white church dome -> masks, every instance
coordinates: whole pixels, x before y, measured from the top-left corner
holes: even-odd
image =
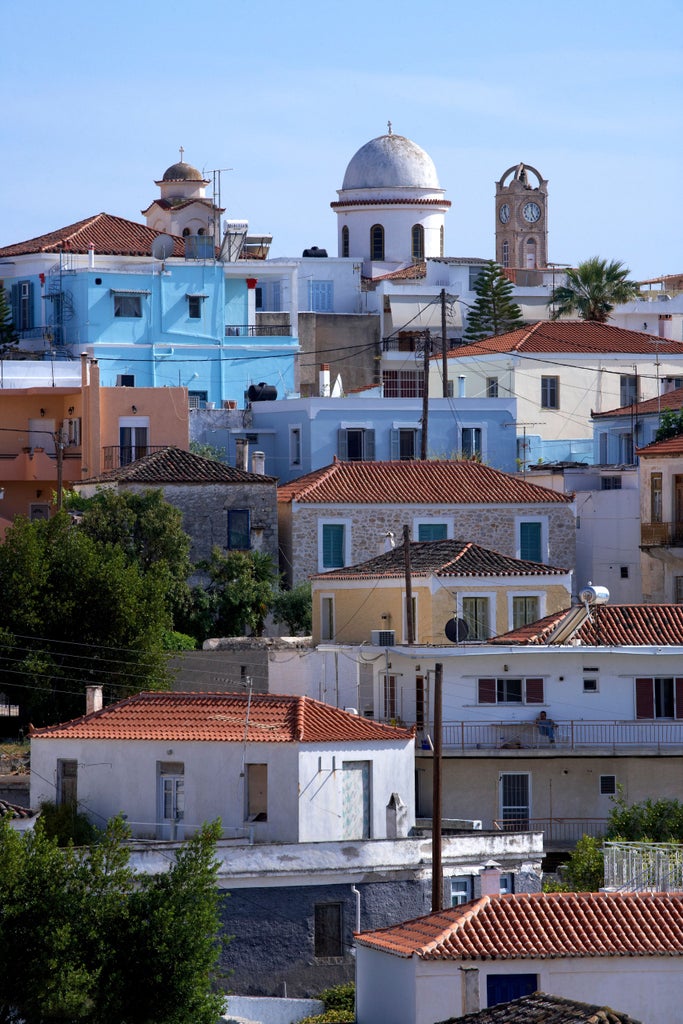
[[[390,133],[371,140],[359,149],[348,164],[343,181],[342,190],[402,187],[429,189],[440,189],[435,165],[428,154],[415,143],[403,136]]]

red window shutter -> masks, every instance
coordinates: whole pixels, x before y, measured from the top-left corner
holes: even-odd
[[[544,703],[544,682],[542,678],[526,678],[526,704],[540,704]]]
[[[636,678],[635,683],[635,693],[636,719],[649,719],[654,718],[654,691],[652,678]]]
[[[478,703],[496,703],[496,681],[492,678],[480,678],[478,681]]]
[[[683,719],[683,678],[679,677],[675,679],[675,717],[678,719]]]

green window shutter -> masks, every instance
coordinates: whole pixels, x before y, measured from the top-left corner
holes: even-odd
[[[324,524],[322,530],[322,561],[324,569],[339,568],[344,566],[345,528],[344,524]]]
[[[418,541],[430,541],[443,540],[447,539],[447,525],[443,523],[434,522],[436,523],[421,523],[418,527]]]
[[[541,523],[537,522],[524,522],[520,524],[520,559],[538,562],[542,562],[542,553],[541,544],[542,534]]]

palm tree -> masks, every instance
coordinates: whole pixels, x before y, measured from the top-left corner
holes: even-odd
[[[630,271],[622,262],[616,260],[609,262],[596,256],[581,263],[574,269],[568,269],[565,284],[554,289],[548,304],[553,308],[551,319],[556,320],[565,315],[578,314],[579,318],[587,321],[606,322],[615,305],[626,302],[635,297],[638,292],[638,284],[627,279]]]

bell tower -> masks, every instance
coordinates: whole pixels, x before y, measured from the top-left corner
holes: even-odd
[[[496,212],[496,260],[503,268],[522,269],[542,269],[547,267],[547,221],[548,183],[534,167],[520,163],[507,170],[496,184],[495,208]],[[529,179],[530,174],[535,177],[537,184],[532,184]]]

